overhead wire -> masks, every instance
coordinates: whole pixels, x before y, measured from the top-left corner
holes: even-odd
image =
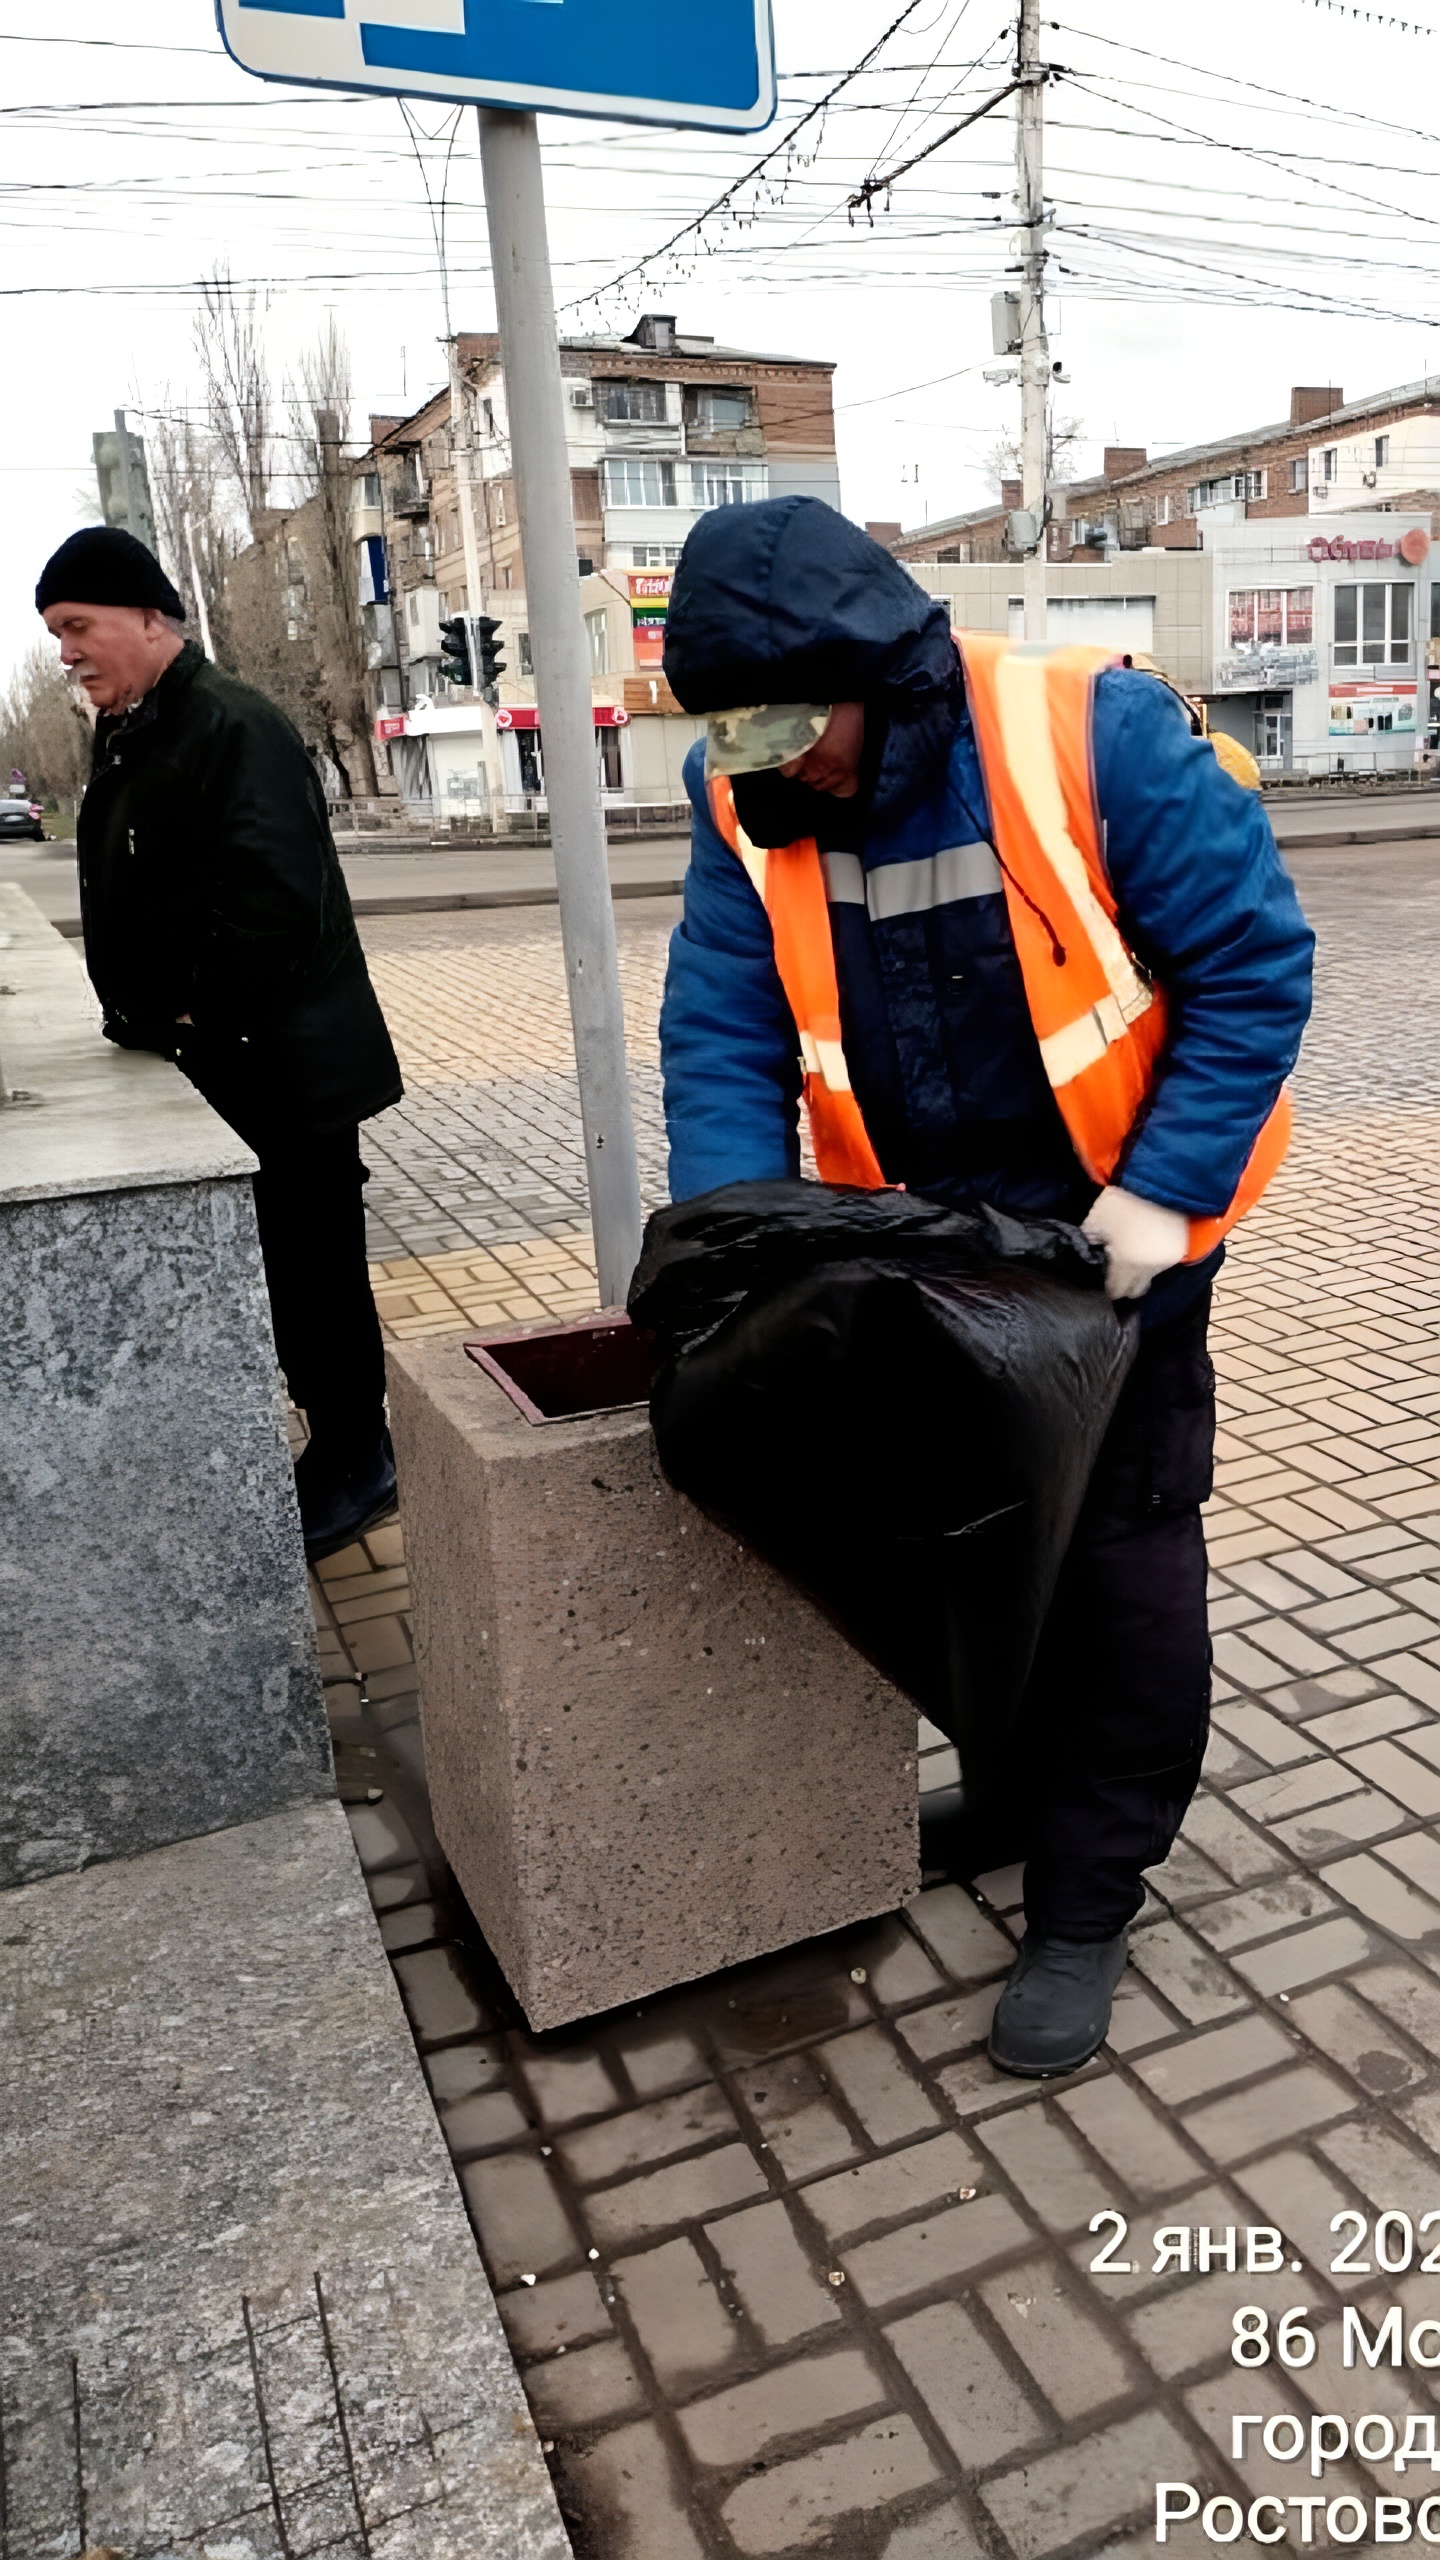
[[[680,242],[701,232],[704,225],[725,210],[742,190],[752,185],[781,152],[790,152],[799,136],[818,116],[822,117],[835,97],[867,68],[919,5],[919,0],[909,0],[856,64],[840,75],[830,90],[804,111],[785,136],[765,153],[712,203],[645,258],[632,263],[581,301],[597,301],[673,251]],[[577,307],[569,303],[561,308]]]

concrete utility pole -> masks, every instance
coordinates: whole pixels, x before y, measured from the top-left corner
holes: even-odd
[[[448,344],[452,447],[454,451],[467,591],[466,610],[473,616],[486,610],[475,519],[474,456],[471,410],[467,386],[461,370],[458,334],[450,337]]]
[[[622,1304],[640,1251],[641,1215],[637,1157],[626,1068],[623,1010],[594,735],[588,649],[581,614],[566,429],[537,126],[534,113],[478,108],[482,167],[544,760],[601,1300],[604,1305]]]
[[[1021,279],[1019,299],[1022,511],[1033,518],[1039,539],[1023,558],[1024,639],[1033,643],[1047,639],[1046,560],[1047,407],[1052,373],[1044,320],[1045,216],[1043,189],[1043,96],[1045,69],[1040,59],[1040,0],[1021,0],[1017,37],[1016,197],[1020,229]]]

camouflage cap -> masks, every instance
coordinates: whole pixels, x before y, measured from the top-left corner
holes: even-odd
[[[706,770],[708,775],[749,773],[773,769],[804,754],[822,736],[830,717],[831,705],[782,704],[742,707],[711,714],[707,726]]]

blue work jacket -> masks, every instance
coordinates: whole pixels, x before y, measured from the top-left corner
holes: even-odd
[[[922,791],[898,817],[856,830],[836,803],[843,848],[825,854],[844,1046],[854,1089],[886,1178],[958,1205],[980,1198],[1009,1209],[1082,1218],[1096,1190],[1076,1158],[1044,1072],[1015,953],[974,731],[964,708]],[[1106,858],[1126,942],[1167,991],[1172,1025],[1168,1052],[1116,1179],[1141,1196],[1198,1217],[1222,1214],[1297,1053],[1309,1010],[1313,942],[1260,801],[1227,776],[1170,691],[1142,672],[1115,668],[1097,679],[1093,755]],[[672,1197],[679,1200],[727,1183],[798,1172],[798,1038],[776,968],[769,918],[743,866],[715,828],[705,795],[703,746],[685,764],[694,821],[683,918],[672,939],[660,1034]],[[1172,1312],[1208,1265],[1157,1283],[1151,1315]]]

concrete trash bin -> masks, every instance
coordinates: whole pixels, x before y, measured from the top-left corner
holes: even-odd
[[[425,1754],[437,1833],[473,1912],[534,2029],[553,2028],[894,1907],[918,1890],[916,1711],[804,1597],[665,1482],[643,1404],[630,1328],[615,1316],[486,1343],[492,1367],[509,1366],[511,1393],[451,1336],[390,1346],[390,1393],[406,1548],[413,1587]]]

